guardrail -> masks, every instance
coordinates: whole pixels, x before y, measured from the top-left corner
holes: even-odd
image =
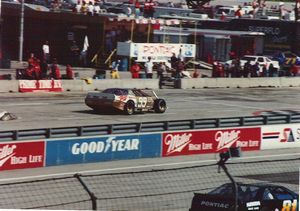
[[[129,123],[123,124],[98,125],[74,127],[54,128],[33,129],[21,130],[0,131],[0,141],[23,140],[35,140],[40,139],[61,138],[104,135],[113,134],[125,134],[132,133],[170,131],[180,130],[199,129],[232,127],[249,126],[273,124],[300,123],[300,113],[295,114],[285,115],[257,116],[233,117],[223,118],[192,119],[188,120],[178,120],[154,122]]]

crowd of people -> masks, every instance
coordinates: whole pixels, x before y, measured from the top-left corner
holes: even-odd
[[[65,69],[66,73],[62,76],[61,71],[56,58],[51,58],[50,51],[49,42],[47,41],[46,40],[42,47],[42,58],[40,59],[36,57],[34,53],[30,53],[29,57],[27,61],[28,62],[28,66],[24,70],[20,71],[17,72],[17,78],[21,79],[34,80],[38,80],[53,79],[57,80],[62,79],[74,79],[74,72],[71,65],[67,64]]]
[[[300,74],[300,67],[295,64],[291,65],[287,70],[282,70],[275,68],[271,63],[269,66],[265,65],[261,65],[257,62],[253,64],[248,60],[243,66],[240,61],[237,57],[236,59],[233,59],[231,64],[223,63],[216,61],[213,62],[212,77],[225,77],[240,78],[242,77],[246,78],[251,77],[268,77],[289,76],[299,76]]]

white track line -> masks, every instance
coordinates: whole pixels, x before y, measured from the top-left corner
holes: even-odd
[[[194,161],[178,162],[174,163],[154,164],[148,165],[132,166],[115,168],[96,170],[90,170],[82,171],[70,172],[51,174],[39,175],[35,176],[19,177],[14,178],[0,179],[0,182],[4,182],[16,180],[40,179],[42,178],[53,177],[66,176],[70,176],[76,174],[76,173],[83,174],[97,173],[106,172],[117,171],[134,169],[151,168],[156,167],[173,166],[177,166],[191,164],[196,164],[213,162],[217,162],[217,160],[211,160],[202,160]],[[252,156],[239,158],[234,159],[234,161],[241,160],[246,160],[264,158],[284,157],[287,156],[296,156],[300,155],[300,153],[290,153],[288,154],[267,155],[256,156]]]

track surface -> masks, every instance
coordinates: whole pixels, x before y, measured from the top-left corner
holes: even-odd
[[[0,130],[13,130],[33,128],[64,127],[69,126],[150,121],[185,119],[198,119],[216,117],[244,116],[261,114],[266,115],[277,113],[286,113],[299,112],[300,95],[299,88],[276,89],[266,88],[253,88],[249,89],[212,89],[190,90],[158,90],[158,95],[166,99],[169,108],[165,114],[157,114],[153,113],[129,116],[118,114],[95,114],[84,103],[85,93],[33,93],[29,94],[13,93],[0,93],[0,111],[5,110],[16,114],[20,119],[14,121],[0,122]],[[83,174],[127,172],[158,169],[165,169],[206,164],[216,163],[218,157],[212,155],[202,155],[151,159],[129,160],[79,165],[72,165],[32,169],[5,171],[0,173],[0,184],[17,181],[32,180],[43,178],[69,176],[79,172]],[[299,191],[298,166],[293,164],[277,168],[267,166],[258,169],[256,165],[250,166],[246,173],[237,178],[242,181],[249,181],[272,182],[285,185],[295,191]],[[253,161],[286,158],[299,158],[300,154],[299,149],[284,149],[259,152],[245,152],[241,161]],[[206,184],[206,180],[196,174],[192,178],[184,177],[182,181],[194,181],[200,184]],[[186,209],[190,203],[191,193],[188,194],[184,203]],[[174,201],[172,197],[164,196],[164,199]],[[129,180],[133,177],[129,174],[124,180]],[[241,168],[233,171],[240,172]],[[11,191],[12,196],[17,195]],[[130,186],[130,183],[122,185]],[[51,185],[48,190],[51,192]]]
[[[11,121],[0,122],[0,131],[13,130],[61,127],[72,126],[95,125],[119,123],[125,123],[172,120],[212,118],[221,117],[227,117],[248,116],[261,114],[266,115],[277,113],[285,113],[300,112],[300,88],[244,88],[242,89],[213,89],[183,90],[169,89],[157,90],[158,96],[163,98],[167,101],[168,109],[164,114],[147,113],[129,116],[121,114],[99,114],[95,113],[84,104],[85,92],[72,93],[0,93],[0,111],[7,111],[16,114],[19,119]]]

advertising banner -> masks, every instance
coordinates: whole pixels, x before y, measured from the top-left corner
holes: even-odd
[[[241,147],[242,151],[260,150],[261,132],[260,127],[254,128],[236,128],[213,130],[193,131],[177,132],[167,133],[163,133],[163,146],[162,153],[163,157],[169,156],[188,155],[196,154],[217,153],[221,152],[231,147]]]
[[[262,139],[261,148],[262,150],[267,149],[272,149],[289,148],[300,147],[300,124],[286,124],[284,125],[276,125],[262,126]]]
[[[190,57],[195,57],[196,52],[196,48],[195,44],[188,44],[180,43],[182,44],[174,43],[124,43],[118,42],[117,50],[117,54],[120,55],[124,56],[137,57],[139,61],[140,60],[145,60],[146,62],[148,57],[152,57],[152,61],[168,58],[170,58],[174,52],[177,57],[181,52],[181,56],[192,58]]]
[[[160,157],[161,153],[161,134],[147,134],[143,135],[103,136],[99,137],[83,138],[62,139],[56,140],[47,140],[46,166],[60,165],[67,164],[74,164],[106,161],[128,159],[146,158],[155,157]]]
[[[19,80],[19,91],[22,92],[42,92],[40,91],[47,92],[61,92],[63,91],[62,87],[62,83],[61,80]]]
[[[19,142],[1,143],[0,146],[0,170],[4,170],[21,169],[28,168],[43,167],[44,165],[44,156],[45,142],[43,141],[31,141],[29,142]]]

